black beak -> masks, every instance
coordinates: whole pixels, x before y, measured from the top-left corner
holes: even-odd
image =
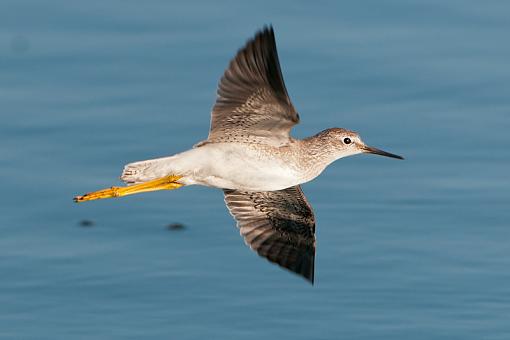
[[[375,148],[367,146],[362,146],[361,148],[364,152],[389,157],[403,160],[404,158],[401,156],[394,154]]]

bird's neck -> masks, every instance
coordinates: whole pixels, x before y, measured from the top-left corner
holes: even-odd
[[[327,137],[321,132],[313,136],[297,141],[301,144],[300,149],[302,152],[300,156],[303,161],[304,168],[306,166],[306,171],[310,173],[309,176],[313,178],[317,176],[330,164],[339,158],[344,157],[335,146],[327,140]]]
[[[326,166],[338,158],[338,153],[334,146],[330,143],[319,133],[315,135],[307,138],[300,141],[305,145],[304,149],[307,150],[307,155],[312,158],[316,160],[320,160],[320,163],[325,163],[325,167]]]

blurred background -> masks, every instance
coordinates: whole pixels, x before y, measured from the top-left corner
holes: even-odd
[[[261,339],[510,339],[510,171],[510,64],[510,3],[503,1],[328,1],[192,2],[152,1],[1,1],[0,6],[0,300],[0,339]],[[118,177],[125,163],[172,154],[186,149],[207,136],[217,82],[234,53],[264,24],[274,24],[281,65],[289,94],[302,118],[293,135],[302,138],[334,125],[358,131],[367,143],[407,157],[405,162],[365,155],[344,159],[331,166],[319,178],[303,187],[317,217],[316,286],[259,258],[246,247],[226,209],[219,190],[195,187],[75,205],[72,196],[120,183]]]

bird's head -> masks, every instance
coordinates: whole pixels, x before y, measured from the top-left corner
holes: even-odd
[[[319,135],[325,142],[325,146],[329,144],[335,149],[336,159],[362,153],[369,153],[393,158],[400,159],[405,159],[401,156],[394,154],[366,145],[356,132],[341,128],[332,128],[321,132]]]

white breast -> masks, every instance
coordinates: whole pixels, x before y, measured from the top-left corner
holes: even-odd
[[[273,157],[270,152],[263,152],[255,146],[248,146],[244,144],[222,143],[211,143],[182,153],[172,157],[172,167],[175,172],[186,175],[181,181],[185,184],[198,184],[220,188],[255,191],[268,191],[279,190],[299,184],[299,174],[281,158]]]

